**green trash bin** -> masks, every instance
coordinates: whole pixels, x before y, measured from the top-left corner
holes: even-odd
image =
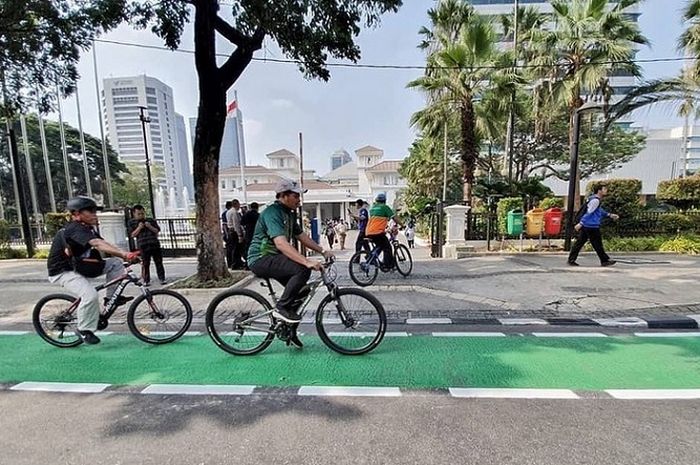
[[[513,236],[520,236],[523,231],[523,211],[519,209],[515,209],[508,212],[507,217],[507,234]]]

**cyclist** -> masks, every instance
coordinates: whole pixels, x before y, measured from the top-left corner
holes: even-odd
[[[377,194],[374,205],[369,209],[369,220],[366,229],[366,237],[372,240],[383,253],[382,263],[383,263],[382,271],[391,271],[394,267],[394,261],[390,242],[386,235],[386,232],[389,220],[392,219],[397,225],[401,227],[401,223],[391,208],[386,203],[386,194],[382,192]]]
[[[300,205],[300,195],[304,192],[295,180],[282,179],[275,185],[276,201],[265,209],[260,215],[248,253],[248,266],[255,275],[261,278],[272,278],[286,286],[273,312],[275,318],[291,324],[299,323],[301,318],[297,313],[303,294],[302,289],[310,278],[311,270],[321,271],[322,262],[308,259],[301,254],[289,243],[294,237],[307,248],[320,253],[327,259],[334,257],[331,252],[325,250],[304,233],[298,222],[296,212]],[[290,341],[299,347],[303,344],[295,337]]]
[[[101,340],[93,333],[97,328],[100,312],[100,307],[97,292],[86,276],[95,277],[106,273],[107,282],[121,276],[125,271],[122,260],[133,262],[138,261],[138,253],[124,251],[101,238],[94,229],[98,223],[97,212],[99,208],[93,199],[86,197],[76,197],[68,201],[67,208],[71,215],[71,220],[54,238],[47,261],[49,279],[50,283],[57,283],[81,299],[78,309],[78,320],[76,334],[86,344],[97,344]],[[133,299],[133,297],[119,296],[115,305],[122,305]],[[107,288],[105,303],[109,301],[115,291],[116,285]],[[114,256],[103,261],[99,252]]]

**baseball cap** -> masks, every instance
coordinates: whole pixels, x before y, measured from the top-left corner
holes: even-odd
[[[375,200],[379,202],[386,202],[386,194],[383,192],[379,192],[381,193],[378,193]]]
[[[276,183],[275,188],[275,193],[281,193],[291,191],[300,194],[308,192],[306,189],[302,189],[298,182],[290,179],[283,178]]]

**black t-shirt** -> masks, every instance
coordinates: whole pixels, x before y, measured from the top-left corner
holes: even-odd
[[[85,255],[91,250],[90,241],[97,238],[102,239],[93,228],[93,227],[73,220],[64,227],[64,239],[74,257],[79,257]],[[59,235],[54,238],[48,257],[47,264],[49,276],[54,276],[73,269],[70,258],[64,253],[64,244]]]
[[[241,224],[244,229],[245,234],[246,238],[252,239],[259,216],[259,212],[255,210],[250,210],[244,214],[241,220]]]

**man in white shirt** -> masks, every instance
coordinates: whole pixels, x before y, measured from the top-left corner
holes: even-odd
[[[227,260],[227,264],[230,269],[243,269],[245,265],[241,257],[244,246],[244,232],[241,224],[240,203],[237,199],[233,199],[231,208],[226,213],[228,231],[228,235],[226,243]]]

